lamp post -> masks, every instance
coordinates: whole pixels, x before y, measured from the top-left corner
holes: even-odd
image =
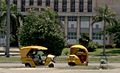
[[[6,20],[7,20],[6,33],[6,49],[5,53],[6,57],[7,57],[11,56],[9,55],[10,43],[10,0],[6,0],[7,8],[7,16]]]

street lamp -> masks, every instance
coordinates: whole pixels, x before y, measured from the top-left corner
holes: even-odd
[[[7,57],[11,56],[9,55],[10,43],[10,0],[6,0],[7,8],[7,16],[6,20],[7,20],[6,33],[6,49],[5,53],[6,57]]]

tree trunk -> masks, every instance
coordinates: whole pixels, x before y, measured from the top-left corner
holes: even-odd
[[[6,52],[5,53],[6,57],[7,57],[11,56],[9,55],[10,43],[10,0],[6,0],[7,6],[7,25],[6,29],[7,27],[6,32]]]
[[[104,26],[103,24],[103,55],[105,55],[105,51],[106,39],[105,34],[106,36],[106,30],[105,25],[106,27],[106,23],[103,19]]]

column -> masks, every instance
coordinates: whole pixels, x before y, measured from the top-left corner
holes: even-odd
[[[70,0],[67,0],[67,12],[70,12]]]
[[[69,17],[65,16],[65,38],[67,41],[67,36],[68,30],[67,32],[68,25],[67,27],[68,23],[68,18]]]
[[[46,7],[45,2],[46,4],[46,0],[42,0],[42,7],[46,8],[44,7]]]
[[[29,4],[29,0],[25,0],[25,6],[27,6],[28,8]]]
[[[89,17],[89,37],[92,41],[92,37],[93,29],[92,18],[93,17]]]
[[[62,12],[62,0],[58,0],[58,6],[59,12]]]
[[[24,5],[25,9],[25,12],[30,9],[29,2],[29,0],[25,0],[25,7]]]
[[[77,20],[77,43],[79,43],[80,33],[80,17],[78,15]]]
[[[17,0],[17,11],[20,12],[21,12],[21,0]]]
[[[10,4],[13,4],[13,0],[10,0]]]
[[[87,3],[88,5],[87,1],[88,0],[84,0],[84,12],[87,12]]]
[[[34,0],[34,5],[33,5],[36,9],[37,5],[37,0]]]
[[[92,0],[92,12],[95,13],[96,4],[96,0]]]
[[[79,12],[79,0],[75,0],[75,12]]]
[[[50,8],[54,9],[54,0],[50,0]]]

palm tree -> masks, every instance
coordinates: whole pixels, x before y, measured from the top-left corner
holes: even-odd
[[[17,9],[15,5],[13,4],[11,5],[10,6],[10,22],[11,20],[10,25],[10,31],[11,37],[10,37],[13,42],[14,40],[14,44],[15,42],[17,46],[18,45],[17,42],[18,44],[18,39],[17,35],[18,29],[19,28],[21,24],[20,24],[22,21],[22,17],[23,17],[19,12],[18,14]],[[0,22],[0,26],[3,26],[1,27],[6,26],[6,13],[7,15],[6,5],[5,1],[2,1],[1,7],[1,11]],[[6,28],[0,28],[3,30],[6,32]]]
[[[93,23],[103,21],[104,25],[103,26],[103,56],[107,55],[105,53],[105,47],[106,41],[105,37],[106,33],[106,28],[107,24],[111,25],[115,20],[115,13],[111,11],[111,9],[106,5],[102,7],[98,7],[96,10],[96,14],[97,12],[96,16],[93,17]]]
[[[116,21],[112,26],[108,27],[107,32],[108,30],[108,33],[113,35],[114,39],[113,37],[114,43],[115,43],[117,48],[119,48],[120,47],[119,43],[120,45],[120,19],[117,19]]]

